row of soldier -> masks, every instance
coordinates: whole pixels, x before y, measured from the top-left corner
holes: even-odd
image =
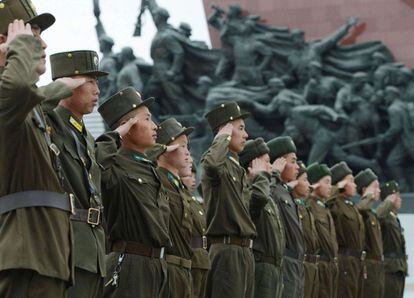
[[[344,162],[329,168],[324,165],[298,166],[294,142],[288,137],[278,137],[266,143],[261,139],[249,140],[244,121],[250,114],[242,112],[236,102],[227,102],[213,108],[205,116],[214,134],[213,143],[201,159],[201,189],[195,196],[195,169],[188,147],[191,128],[184,127],[172,117],[157,125],[151,119],[152,98],[142,100],[140,94],[132,87],[118,91],[100,105],[98,110],[111,130],[94,141],[81,119],[97,105],[99,94],[96,78],[108,74],[98,70],[99,59],[95,52],[86,50],[57,53],[50,56],[53,83],[37,89],[36,83],[45,70],[45,44],[40,34],[56,21],[51,14],[37,14],[30,1],[11,0],[0,3],[0,71],[1,170],[0,229],[0,297],[324,297],[402,297],[406,268],[405,244],[397,214],[401,203],[397,183],[384,184],[382,195],[385,199],[375,214],[371,204],[379,198],[379,181],[369,168],[355,176],[355,181],[362,198],[357,210],[350,199],[355,195],[354,177]]]

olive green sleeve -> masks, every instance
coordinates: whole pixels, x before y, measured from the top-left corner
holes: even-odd
[[[150,160],[154,162],[158,159],[158,157],[165,153],[167,149],[167,146],[163,144],[157,144],[152,147],[145,150],[145,154],[148,158]]]
[[[364,211],[362,210],[367,210],[371,209],[373,204],[375,200],[373,196],[372,195],[369,195],[362,197],[360,201],[357,205],[358,210]]]
[[[228,148],[231,138],[229,135],[221,135],[216,137],[213,142],[211,146],[204,156],[201,163],[205,173],[209,177],[215,179],[219,179],[223,172],[223,168],[226,161],[228,152],[229,152],[229,148]]]
[[[59,104],[60,100],[70,97],[72,94],[72,90],[63,83],[58,81],[55,81],[45,86],[39,87],[38,92],[43,95],[45,99],[41,104],[43,111],[46,112],[52,111],[55,107]]]
[[[377,208],[377,214],[378,218],[383,218],[387,217],[390,213],[391,210],[392,212],[393,205],[392,201],[388,198],[386,198]]]
[[[44,94],[41,93],[36,86],[39,76],[36,70],[41,57],[42,48],[40,42],[32,36],[26,35],[20,35],[10,43],[7,54],[6,65],[0,78],[0,120],[3,127],[10,129],[15,129],[24,122],[29,112],[38,104],[45,99]]]
[[[112,131],[103,134],[97,138],[95,145],[95,153],[97,162],[105,169],[110,168],[113,163],[115,157],[121,145],[121,138],[118,132]]]
[[[250,213],[252,217],[258,217],[265,206],[266,206],[269,200],[270,194],[270,176],[267,172],[262,172],[255,176],[250,186],[251,195],[250,206]]]

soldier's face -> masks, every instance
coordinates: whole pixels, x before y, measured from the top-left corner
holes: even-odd
[[[188,138],[186,135],[182,135],[177,138],[172,142],[168,145],[173,145],[177,144],[178,148],[172,152],[168,152],[164,153],[165,158],[167,159],[169,164],[179,171],[180,177],[187,176],[191,174],[191,165],[192,161],[188,147]]]
[[[356,194],[356,185],[354,181],[354,176],[350,174],[351,175],[347,175],[343,180],[347,181],[346,182],[346,184],[344,186],[344,195],[347,197],[354,197]]]
[[[393,206],[395,210],[399,210],[401,207],[402,201],[399,191],[398,193],[394,193],[393,196],[395,196],[395,200],[393,204]]]
[[[181,177],[182,181],[190,191],[191,192],[193,192],[195,190],[196,186],[196,177],[195,173],[192,172],[191,175],[183,177]]]
[[[319,186],[315,191],[319,197],[326,198],[327,198],[330,196],[332,188],[331,183],[332,181],[331,176],[325,176],[319,180]]]
[[[281,177],[284,182],[289,182],[295,180],[298,174],[299,168],[298,164],[297,163],[297,158],[296,153],[289,153],[283,156],[286,160],[286,165],[282,173],[281,172]]]
[[[98,87],[97,78],[94,76],[80,75],[73,78],[85,78],[86,82],[84,84],[73,90],[72,96],[69,100],[70,102],[69,104],[75,109],[78,114],[83,115],[91,113],[98,102],[100,92]]]
[[[42,51],[40,60],[36,68],[36,70],[37,74],[41,75],[45,73],[46,69],[46,55],[45,50],[47,47],[47,45],[41,37],[41,30],[39,27],[39,26],[33,24],[31,27],[34,37],[39,41],[41,45],[43,50]]]
[[[135,144],[139,148],[146,149],[155,145],[157,136],[156,129],[157,131],[157,127],[152,120],[152,116],[149,110],[146,106],[142,106],[135,110],[134,116],[138,119],[137,123],[132,126],[127,135],[131,142]]]
[[[235,153],[240,153],[244,148],[248,135],[245,129],[245,124],[243,119],[237,119],[233,121],[232,120],[233,128],[231,138],[231,140],[229,146],[230,151],[234,152]]]
[[[310,184],[308,180],[307,173],[304,173],[297,178],[298,183],[294,188],[294,192],[298,198],[303,198],[308,196],[310,188]]]
[[[373,195],[375,200],[378,200],[380,197],[380,193],[381,193],[380,189],[380,185],[378,180],[376,180],[372,182],[364,189],[363,194],[369,193]]]

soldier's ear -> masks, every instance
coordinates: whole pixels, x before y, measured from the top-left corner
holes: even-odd
[[[7,35],[3,34],[0,34],[0,44],[5,43],[7,39]]]

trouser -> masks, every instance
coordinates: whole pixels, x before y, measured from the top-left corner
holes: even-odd
[[[94,273],[75,267],[75,285],[68,289],[68,298],[100,298],[103,296],[104,282],[104,278],[98,273]]]
[[[195,298],[204,298],[206,293],[207,279],[208,274],[209,270],[205,269],[193,268],[191,269],[192,283],[192,297]]]
[[[367,278],[364,283],[363,296],[365,298],[382,298],[384,293],[385,274],[384,269],[384,265],[382,261],[380,261],[369,259],[365,260],[367,272]]]
[[[182,267],[178,265],[168,263],[167,266],[168,270],[169,296],[171,298],[190,298],[192,291],[192,279],[191,274],[189,269]]]
[[[304,297],[307,298],[317,298],[319,294],[319,283],[318,266],[317,264],[308,262],[304,262],[305,281],[304,286]]]
[[[405,273],[404,273],[400,271],[396,272],[387,272],[385,275],[385,283],[384,298],[401,298],[404,296],[405,276],[406,278]]]
[[[338,274],[338,266],[336,262],[330,261],[320,261],[318,265],[319,277],[319,298],[337,298]]]
[[[257,298],[280,298],[282,294],[283,286],[283,275],[282,268],[272,264],[263,262],[255,262],[255,274],[254,297]]]
[[[107,275],[106,286],[104,290],[104,297],[116,298],[135,297],[146,297],[150,298],[157,297],[168,297],[167,270],[167,265],[165,260],[130,254],[125,254],[122,262],[120,265],[120,269],[118,281],[118,285],[116,287],[109,282],[112,277],[119,260],[119,253],[112,252],[107,257]]]
[[[363,263],[358,257],[340,255],[338,258],[339,279],[337,291],[337,297],[339,298],[343,297],[356,298],[360,298],[362,295],[362,289],[364,276]]]
[[[242,247],[237,245],[227,244],[212,244],[209,251],[211,263],[211,269],[208,275],[207,284],[207,293],[206,297],[216,298],[217,297],[223,298],[225,297],[252,298],[254,293],[254,257],[251,249],[247,247]]]
[[[283,278],[284,286],[282,296],[284,298],[300,298],[304,297],[304,282],[305,278],[304,273],[304,266],[302,261],[285,256],[283,262]]]
[[[26,269],[12,269],[8,270],[0,271],[0,297],[3,298],[52,298],[63,298],[67,297],[67,282],[63,280],[45,276],[39,274],[35,271]]]

